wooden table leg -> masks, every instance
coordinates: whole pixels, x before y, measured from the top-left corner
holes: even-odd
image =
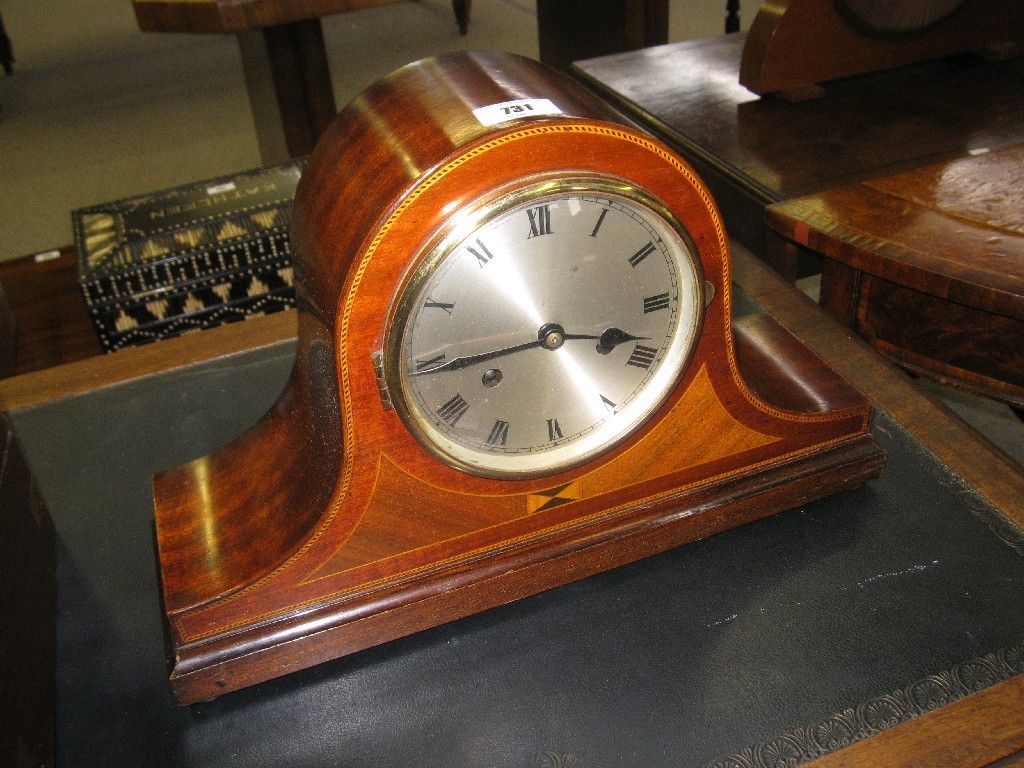
[[[832,259],[827,258],[823,260],[819,303],[828,313],[845,326],[851,328],[855,325],[855,315],[859,294],[861,275],[860,271]]]
[[[668,43],[668,0],[592,0],[586,3],[574,3],[561,0],[537,0],[538,29],[540,57],[543,62],[558,67],[566,67],[574,61]]]
[[[337,112],[321,24],[318,17],[239,34],[243,62],[263,163],[271,164],[308,154],[320,136],[332,122]]]
[[[4,292],[2,283],[0,283],[0,378],[5,378],[16,374],[17,362],[16,329],[14,312],[9,303]]]
[[[463,35],[467,34],[472,4],[472,0],[453,0],[453,7],[460,33]]]
[[[726,7],[725,33],[734,33],[740,31],[740,0],[727,0]]]

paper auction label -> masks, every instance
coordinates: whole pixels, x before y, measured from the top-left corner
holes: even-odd
[[[562,114],[561,110],[548,99],[521,99],[487,106],[476,109],[472,112],[481,124],[488,127],[507,121],[539,116],[556,115]]]

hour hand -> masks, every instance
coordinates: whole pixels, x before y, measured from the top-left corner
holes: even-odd
[[[645,340],[650,337],[642,337],[633,335],[618,328],[612,327],[604,331],[599,338],[596,347],[599,354],[609,354],[619,344],[631,341]]]

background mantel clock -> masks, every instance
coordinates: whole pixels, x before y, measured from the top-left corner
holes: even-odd
[[[786,99],[796,101],[824,95],[823,82],[851,76],[974,51],[993,58],[1019,57],[1024,36],[1024,15],[1017,0],[907,0],[898,3],[881,0],[770,0],[762,5],[749,30],[739,71],[739,83],[758,94],[776,93]]]
[[[292,243],[299,311],[299,347],[290,381],[274,407],[251,431],[212,454],[156,475],[153,486],[163,595],[173,646],[172,686],[181,703],[203,700],[596,573],[865,482],[881,472],[884,456],[868,432],[869,402],[764,314],[732,322],[727,238],[713,200],[688,165],[572,82],[534,62],[509,55],[461,53],[411,64],[370,88],[341,113],[309,160],[294,204]]]

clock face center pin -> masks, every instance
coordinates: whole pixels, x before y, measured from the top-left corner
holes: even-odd
[[[538,333],[538,339],[542,342],[542,346],[547,349],[552,350],[558,349],[564,344],[565,338],[565,332],[561,325],[550,323],[542,326]]]

